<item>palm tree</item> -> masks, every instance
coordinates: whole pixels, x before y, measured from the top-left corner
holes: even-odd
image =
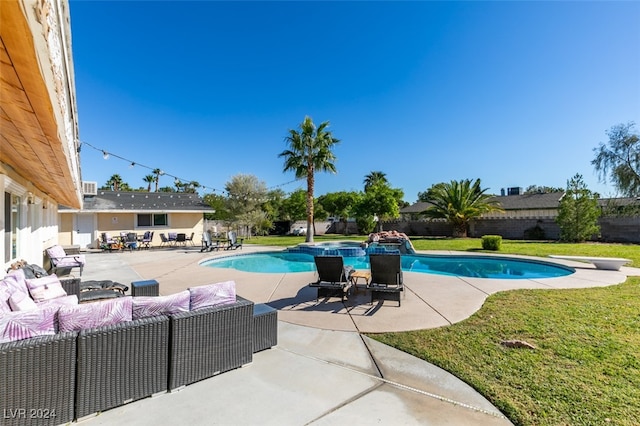
[[[152,173],[155,175],[155,192],[158,192],[159,180],[160,175],[164,174],[163,173],[161,169],[156,169],[153,169]]]
[[[369,189],[374,185],[381,183],[388,184],[388,181],[384,172],[380,171],[373,171],[365,176],[364,183],[364,187],[365,193]]]
[[[148,184],[147,189],[148,192],[151,192],[151,184],[156,181],[156,177],[154,175],[150,174],[151,175],[146,175],[142,180]]]
[[[114,191],[119,191],[120,187],[123,183],[123,181],[120,175],[119,174],[115,174],[111,176],[111,178],[107,181],[107,185]]]
[[[493,211],[502,211],[498,200],[491,200],[492,195],[485,194],[487,189],[481,189],[480,184],[480,179],[476,179],[473,183],[468,179],[461,181],[455,181],[434,185],[429,200],[433,205],[422,212],[425,216],[433,218],[443,218],[453,225],[453,232],[455,237],[467,237],[467,225],[471,220],[480,216],[485,213]]]
[[[285,139],[290,148],[280,153],[278,157],[284,157],[284,171],[294,171],[296,178],[300,179],[306,177],[307,183],[307,195],[306,203],[307,223],[306,242],[313,242],[314,202],[315,171],[337,172],[334,163],[336,158],[332,150],[333,146],[340,142],[337,138],[334,138],[331,132],[327,130],[329,121],[322,122],[317,128],[310,117],[306,116],[299,126],[299,131],[291,129]]]

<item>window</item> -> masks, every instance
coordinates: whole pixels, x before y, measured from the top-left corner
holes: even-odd
[[[167,214],[137,214],[137,226],[141,227],[168,226],[168,221]]]

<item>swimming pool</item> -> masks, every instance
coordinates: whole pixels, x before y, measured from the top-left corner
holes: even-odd
[[[560,277],[572,274],[576,271],[571,268],[549,262],[493,256],[469,255],[432,255],[415,254],[401,256],[401,263],[403,271],[443,275],[486,278],[511,279],[527,279]],[[246,272],[269,273],[284,273],[311,272],[316,270],[313,255],[305,253],[285,251],[275,251],[249,254],[241,254],[221,257],[204,262],[203,266],[218,268],[229,268]],[[345,265],[350,265],[357,269],[369,269],[368,256],[343,257]]]

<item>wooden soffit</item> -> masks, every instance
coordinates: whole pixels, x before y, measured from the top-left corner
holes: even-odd
[[[69,157],[78,153],[69,151],[62,142],[64,123],[59,123],[59,115],[54,108],[60,108],[52,100],[52,94],[57,90],[74,90],[74,88],[51,88],[55,83],[53,79],[46,80],[42,67],[52,67],[48,61],[41,63],[35,40],[44,42],[43,28],[38,25],[32,30],[18,1],[0,0],[0,161],[14,169],[15,172],[58,203],[71,207],[80,208],[79,183],[74,180],[73,162]],[[36,2],[26,1],[34,7]]]

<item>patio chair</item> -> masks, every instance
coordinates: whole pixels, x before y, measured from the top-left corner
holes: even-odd
[[[170,245],[171,243],[169,239],[168,239],[164,233],[160,233],[161,241],[160,247],[161,245],[161,247],[166,245]]]
[[[124,242],[125,247],[129,249],[131,251],[138,249],[138,238],[136,233],[127,233]]]
[[[173,232],[169,232],[168,235],[168,240],[170,245],[175,245],[177,240],[177,233]]]
[[[147,248],[147,250],[151,246],[153,238],[154,232],[150,231],[146,231],[143,236],[141,240],[141,247]]]
[[[189,242],[191,245],[192,246],[194,245],[193,240],[195,233],[196,232],[192,232],[190,237],[186,237],[186,242]]]
[[[208,232],[204,232],[202,235],[202,247],[200,251],[201,252],[216,250],[220,248],[218,241],[213,242],[212,243],[211,236]]]
[[[115,249],[118,250],[122,247],[120,241],[115,239],[108,234],[110,233],[103,232],[101,236],[100,248],[103,250],[109,250],[110,252]]]
[[[371,278],[369,283],[366,288],[371,291],[371,304],[375,300],[396,300],[401,306],[400,296],[403,291],[403,275],[401,267],[401,258],[400,254],[369,254],[371,270]]]
[[[70,270],[77,267],[80,271],[80,276],[82,276],[83,268],[86,262],[84,255],[67,255],[63,248],[59,245],[55,245],[45,250],[50,260],[52,273],[57,273],[61,270]]]
[[[186,234],[184,233],[178,233],[176,236],[176,241],[175,239],[174,245],[180,244],[184,246],[186,246]]]
[[[309,286],[317,288],[317,301],[321,297],[340,297],[343,302],[345,297],[352,285],[350,276],[353,271],[353,267],[344,265],[343,256],[315,256],[314,259],[318,275],[318,281],[309,284]]]
[[[234,250],[238,248],[242,249],[243,242],[243,238],[240,238],[238,243],[238,238],[236,232],[234,231],[229,231],[227,235],[228,235],[228,244],[226,248],[226,250]]]

